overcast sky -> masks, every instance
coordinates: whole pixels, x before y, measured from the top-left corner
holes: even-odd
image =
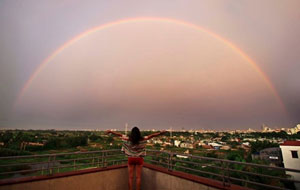
[[[143,129],[165,129],[171,126],[175,129],[244,129],[251,128],[258,129],[264,123],[272,127],[292,127],[300,122],[300,10],[300,0],[229,1],[199,1],[78,1],[74,0],[44,1],[1,0],[0,5],[0,128],[59,128],[63,129],[96,128],[100,129],[115,128],[122,129],[127,122],[130,126],[137,125]],[[21,92],[27,82],[46,58],[71,39],[93,28],[127,18],[148,18],[111,26],[83,37],[67,47],[45,65],[28,86],[20,97]],[[252,64],[226,42],[233,44],[257,64]],[[275,90],[271,89],[265,77],[269,79]],[[261,69],[265,76],[257,72],[256,66]],[[195,29],[192,25],[200,27]]]

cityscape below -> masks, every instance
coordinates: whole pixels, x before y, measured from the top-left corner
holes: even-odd
[[[262,165],[268,167],[283,168],[287,170],[295,169],[295,172],[285,171],[275,171],[269,174],[274,178],[283,177],[289,180],[299,180],[300,176],[299,160],[300,146],[300,123],[292,128],[287,128],[273,129],[263,124],[260,130],[254,130],[250,129],[246,130],[221,131],[203,130],[178,130],[168,129],[164,135],[147,140],[146,147],[147,151],[157,151],[163,154],[167,153],[176,155],[176,160],[181,161],[176,164],[177,170],[181,171],[179,167],[186,167],[191,165],[184,164],[185,161],[190,162],[190,155],[210,160],[216,159],[232,161],[239,163],[256,164]],[[121,151],[124,142],[118,137],[110,135],[106,131],[94,129],[74,130],[51,129],[44,130],[0,129],[0,163],[8,166],[1,169],[2,173],[2,177],[11,179],[23,177],[27,177],[27,173],[21,172],[25,169],[32,170],[28,175],[42,175],[39,173],[33,173],[37,170],[44,170],[43,168],[49,168],[49,164],[33,164],[15,168],[9,166],[14,165],[21,161],[24,155],[25,162],[27,156],[31,161],[48,160],[47,156],[56,155],[75,154],[72,158],[78,159],[77,164],[82,165],[89,163],[84,160],[90,158],[85,156],[81,159],[80,155],[105,151],[116,150]],[[75,161],[67,162],[63,160],[52,161],[52,168],[63,167],[67,169],[59,171],[70,171],[66,167],[74,168]],[[218,163],[207,163],[199,162],[203,165],[197,169],[204,172],[213,172],[220,175],[221,170],[216,171],[209,167],[218,167]],[[273,180],[272,185],[280,187],[296,188],[298,190],[299,183],[285,182],[278,180]],[[126,123],[123,130],[107,129],[124,135],[130,135],[131,128]],[[258,172],[255,168],[250,169],[247,166],[238,168],[235,173],[229,174],[235,176],[237,172]],[[145,137],[157,132],[157,129],[149,130],[142,130],[141,133]],[[271,185],[270,181],[265,177],[254,180],[267,185]],[[20,161],[11,163],[11,160],[4,160],[13,156],[20,157]],[[30,157],[41,156],[45,155],[45,158],[36,160]],[[267,175],[262,170],[258,175]],[[82,166],[82,169],[87,169],[91,166]],[[236,183],[244,186],[248,183]],[[240,177],[245,178],[246,176],[240,174]],[[148,155],[144,159],[151,159]],[[212,176],[203,175],[212,179]],[[256,186],[249,186],[256,189]],[[1,177],[0,179],[0,188],[1,186]],[[195,175],[202,175],[195,173]],[[12,175],[11,172],[16,174]]]

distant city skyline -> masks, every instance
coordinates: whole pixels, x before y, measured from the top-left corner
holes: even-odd
[[[231,1],[192,1],[184,3],[177,1],[170,3],[157,1],[145,2],[135,1],[130,4],[120,1],[113,2],[93,1],[51,1],[37,2],[28,0],[26,3],[17,1],[0,1],[0,8],[0,76],[0,128],[49,129],[80,129],[95,128],[106,129],[112,128],[123,129],[126,122],[131,126],[138,126],[142,129],[166,129],[172,126],[173,130],[186,129],[226,130],[243,129],[259,129],[263,123],[273,128],[293,127],[300,123],[300,84],[298,77],[300,73],[300,37],[300,24],[299,1],[245,1],[241,2]]]
[[[172,133],[173,132],[184,132],[182,131],[191,132],[205,132],[203,133],[210,132],[267,132],[265,133],[274,132],[279,132],[284,131],[288,133],[289,134],[295,134],[299,132],[300,130],[300,124],[291,127],[275,126],[270,126],[263,124],[263,125],[257,128],[237,129],[221,129],[199,128],[186,128],[182,127],[182,128],[177,127],[173,128],[174,127],[151,128],[147,128],[143,127],[142,126],[141,131],[153,131],[166,130]],[[125,135],[127,135],[133,127],[137,126],[135,125],[130,125],[129,126],[127,122],[122,129],[122,127],[111,128],[97,127],[88,128],[88,127],[83,128],[77,127],[79,128],[73,128],[70,126],[61,126],[58,128],[50,128],[52,127],[47,128],[43,127],[44,128],[39,128],[37,125],[36,127],[30,126],[33,128],[2,128],[2,130],[53,130],[62,131],[60,130],[81,131],[104,131],[108,130],[117,131],[124,131]]]

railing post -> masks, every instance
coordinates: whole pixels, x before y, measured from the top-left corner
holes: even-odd
[[[223,186],[225,186],[225,173],[224,162],[222,161],[220,161],[222,170],[222,178]]]
[[[104,164],[106,168],[108,164],[107,161],[107,152],[105,152],[104,163]]]
[[[172,161],[173,153],[168,153],[168,170],[171,171],[172,171]]]
[[[169,155],[170,163],[170,171],[174,170],[173,169],[173,154],[172,151]]]
[[[50,163],[51,157],[50,154],[48,158],[47,167],[48,175],[50,175]]]
[[[168,159],[167,164],[169,172],[170,170],[170,153],[166,153],[168,154]]]
[[[102,165],[101,163],[103,169],[104,165],[104,152],[102,152]]]
[[[95,157],[94,159],[95,155],[96,154],[92,154],[93,159],[92,162],[92,167],[94,167],[94,161]]]
[[[73,168],[75,172],[76,169],[76,159],[74,159],[73,162]]]
[[[54,157],[52,161],[53,164],[52,165],[53,169],[55,167],[56,157],[56,155],[54,155]],[[51,173],[54,174],[55,173],[55,169],[52,170],[51,168]]]
[[[228,163],[224,162],[225,161],[220,161],[222,170],[222,180],[224,188],[225,186],[230,186],[229,176],[226,176],[230,174],[228,168]],[[228,181],[228,185],[226,183],[226,181]]]
[[[227,173],[226,171],[227,175],[228,186],[231,186],[230,177],[229,167],[229,163],[226,163],[226,169]]]

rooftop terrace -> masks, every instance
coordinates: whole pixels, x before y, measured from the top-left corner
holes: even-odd
[[[143,190],[170,189],[192,189],[205,190],[226,189],[230,190],[247,189],[294,189],[293,183],[300,183],[299,179],[292,179],[290,176],[286,175],[286,171],[293,172],[300,172],[299,170],[274,167],[263,165],[211,158],[171,152],[152,150],[147,150],[147,155],[145,158],[145,164],[142,173],[142,182],[141,187]],[[0,190],[5,190],[26,189],[30,190],[41,189],[71,189],[75,190],[80,189],[128,189],[128,176],[126,163],[126,159],[120,150],[106,150],[104,151],[98,151],[56,154],[39,155],[31,156],[5,157],[0,158]]]

